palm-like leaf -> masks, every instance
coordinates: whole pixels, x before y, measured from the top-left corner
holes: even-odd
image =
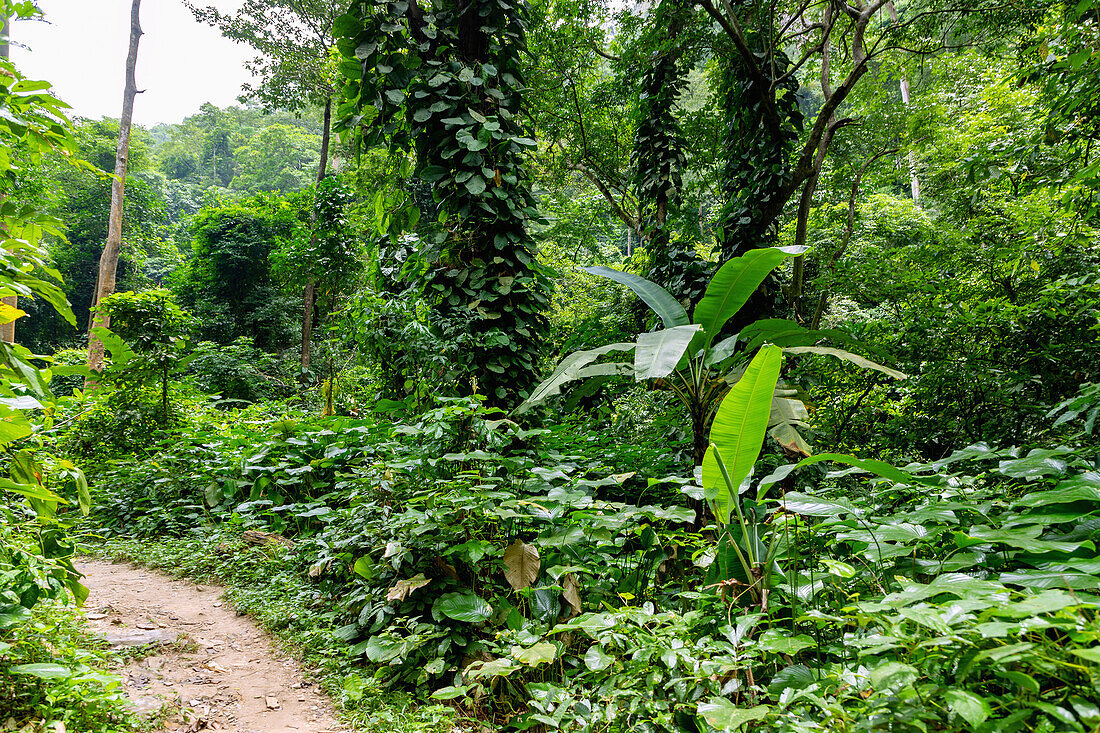
[[[743,306],[772,270],[788,258],[804,252],[806,248],[798,247],[755,249],[738,258],[731,259],[720,268],[708,285],[704,296],[696,307],[693,316],[693,322],[701,325],[705,332],[708,345],[732,316]]]
[[[635,377],[639,380],[667,377],[677,366],[700,327],[694,324],[673,327],[639,335],[635,352]]]

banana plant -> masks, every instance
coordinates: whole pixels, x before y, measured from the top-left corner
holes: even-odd
[[[741,496],[762,448],[783,358],[781,347],[767,344],[759,349],[739,380],[727,393],[717,410],[710,433],[709,445],[702,463],[701,476],[704,494],[719,528],[718,544],[710,576],[721,589],[737,588],[740,594],[747,594],[762,611],[766,609],[772,578],[782,573],[775,562],[783,533],[778,523],[768,523],[769,513],[762,505],[760,495],[755,501]]]
[[[696,465],[701,465],[708,443],[705,435],[723,397],[744,374],[750,357],[764,342],[773,343],[792,353],[815,353],[831,355],[903,379],[905,375],[847,351],[818,344],[825,339],[841,343],[856,343],[850,336],[838,330],[808,330],[788,320],[772,319],[757,321],[735,335],[719,338],[725,325],[736,315],[767,276],[787,259],[804,253],[805,247],[757,248],[729,261],[717,270],[690,319],[685,308],[667,291],[645,278],[604,267],[590,267],[585,270],[626,285],[654,311],[664,328],[640,334],[634,343],[621,342],[569,354],[515,411],[518,415],[558,394],[568,382],[586,379],[604,379],[618,375],[633,375],[637,381],[656,380],[658,385],[674,392],[688,411],[693,431],[693,457]],[[796,429],[805,426],[806,408],[790,391],[781,388],[772,392],[768,426],[771,435],[794,451],[808,455],[812,452]],[[628,352],[633,352],[633,362],[622,360]]]

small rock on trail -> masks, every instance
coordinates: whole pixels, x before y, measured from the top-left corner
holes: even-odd
[[[295,661],[282,658],[275,650],[270,638],[250,620],[239,616],[220,599],[220,588],[201,586],[128,565],[84,559],[77,565],[91,594],[85,603],[89,628],[114,648],[159,644],[153,653],[116,670],[136,712],[149,714],[170,706],[165,732],[223,731],[227,733],[341,733],[345,730],[336,722],[330,701],[314,687],[312,678]]]

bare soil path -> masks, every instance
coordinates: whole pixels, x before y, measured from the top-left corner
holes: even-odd
[[[331,703],[316,687],[309,675],[295,662],[278,653],[271,639],[249,619],[237,615],[221,597],[222,588],[175,579],[131,565],[85,560],[78,564],[91,593],[85,605],[91,630],[116,648],[157,644],[150,655],[138,655],[118,671],[135,710],[146,714],[167,710],[165,731],[188,733],[195,731],[223,731],[227,733],[341,733],[345,730],[336,722]]]

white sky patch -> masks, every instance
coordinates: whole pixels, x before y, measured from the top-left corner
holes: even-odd
[[[27,77],[52,82],[55,94],[73,107],[70,115],[97,119],[104,116],[117,117],[121,114],[125,61],[129,40],[131,0],[39,0],[48,22],[28,21],[16,22],[12,30],[11,59]],[[141,10],[142,35],[136,77],[138,90],[146,90],[135,100],[134,121],[144,126],[178,122],[197,111],[202,104],[208,101],[220,107],[236,104],[242,84],[252,77],[242,64],[257,54],[250,46],[239,45],[222,37],[218,30],[198,22],[179,0],[143,0]],[[205,0],[225,11],[236,10],[241,0]]]

